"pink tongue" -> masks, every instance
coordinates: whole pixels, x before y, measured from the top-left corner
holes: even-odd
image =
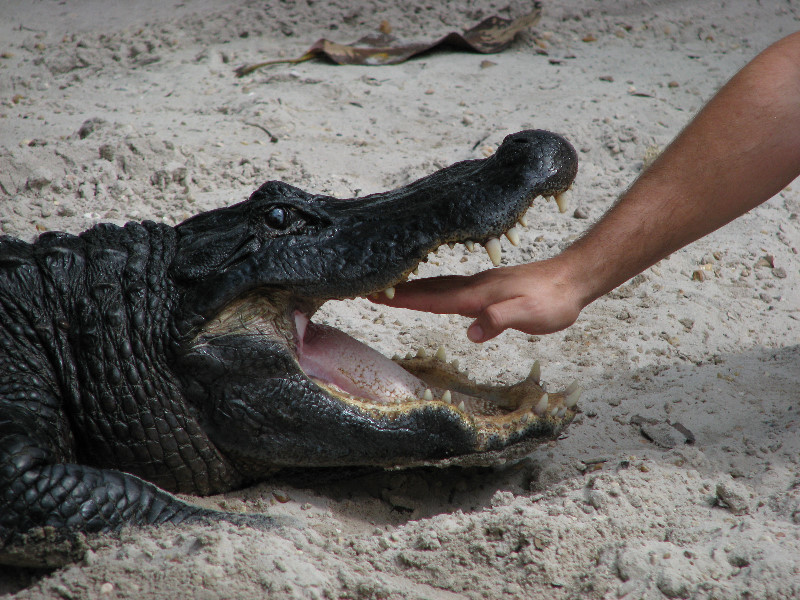
[[[379,402],[391,403],[422,397],[426,387],[424,383],[378,352],[335,328],[310,322],[307,317],[298,311],[294,315],[299,338],[297,348],[300,366],[307,375],[328,384],[332,384],[349,394]]]

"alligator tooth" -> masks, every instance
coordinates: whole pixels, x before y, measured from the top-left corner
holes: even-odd
[[[450,362],[450,363],[457,371],[459,367],[459,363],[458,359],[455,359]]]
[[[468,250],[468,251],[473,252],[474,252],[475,248],[475,244],[472,240],[468,240],[464,242],[464,244]]]
[[[393,287],[389,287],[384,290],[385,296],[389,299],[393,299],[395,295],[395,288]]]
[[[539,360],[536,360],[531,368],[528,379],[533,381],[534,383],[539,384],[541,380],[541,365]]]
[[[394,361],[398,361],[402,359],[401,358],[399,354],[395,354],[392,356],[392,360]]]
[[[466,410],[465,406],[464,401],[461,401],[458,406],[458,409],[463,412]]]
[[[427,354],[424,348],[419,348],[416,354],[417,357],[419,358],[423,358],[427,357]]]
[[[495,267],[499,266],[501,262],[501,244],[499,238],[491,238],[486,242],[485,247],[486,250],[492,263]]]
[[[564,403],[567,408],[573,408],[577,403],[583,391],[581,387],[577,382],[577,380],[575,380],[565,389],[564,394],[565,394]]]
[[[551,417],[555,417],[559,411],[560,410],[558,407],[554,407],[550,412]]]
[[[453,249],[455,245],[455,243],[453,242],[448,242],[448,247],[451,249]]]
[[[568,203],[569,197],[566,191],[559,194],[555,195],[555,200],[558,206],[559,212],[562,213],[566,212],[568,207]]]
[[[435,356],[435,358],[441,361],[445,362],[446,360],[446,352],[444,347],[440,346],[437,350]]]
[[[537,404],[534,409],[534,412],[538,415],[543,415],[546,411],[548,406],[549,400],[549,396],[545,392],[542,396]]]
[[[426,401],[432,401],[433,399],[432,391],[428,388],[426,388],[423,395],[423,399]]]
[[[405,354],[405,360],[409,360],[413,358],[413,356],[410,352]]]
[[[417,265],[412,271],[413,274],[418,276],[419,274],[419,268]]]
[[[514,246],[519,246],[520,242],[520,238],[518,229],[514,226],[509,229],[505,234],[510,243]]]
[[[557,418],[562,418],[565,416],[567,409],[566,407],[562,406],[558,411],[556,415]]]
[[[530,413],[526,413],[522,415],[521,420],[520,418],[521,423],[525,424],[529,421],[531,417]]]
[[[446,403],[451,403],[452,397],[450,390],[446,390],[442,396],[442,401]]]
[[[527,227],[528,225],[527,218],[526,214],[522,214],[518,219],[519,224],[523,226],[523,227]]]

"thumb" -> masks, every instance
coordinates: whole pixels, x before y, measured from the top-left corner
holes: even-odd
[[[467,335],[470,340],[476,343],[481,343],[489,340],[495,337],[501,333],[506,329],[514,326],[515,319],[520,303],[520,299],[516,298],[486,306],[479,314],[475,320],[468,329]]]

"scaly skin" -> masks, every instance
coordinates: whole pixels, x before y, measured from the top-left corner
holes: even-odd
[[[555,195],[569,187],[577,168],[574,150],[562,138],[546,132],[522,132],[509,137],[490,159],[459,163],[401,189],[349,201],[315,196],[280,182],[265,183],[247,202],[195,216],[174,228],[161,224],[99,225],[78,236],[48,232],[32,244],[0,237],[0,563],[53,565],[75,556],[46,541],[53,538],[75,542],[84,533],[116,531],[123,526],[221,519],[267,527],[269,517],[228,515],[191,506],[169,493],[213,494],[231,490],[283,466],[422,464],[505,449],[557,436],[574,416],[574,393],[544,395],[536,375],[510,392],[473,385],[449,367],[407,363],[410,371],[429,372],[421,380],[408,376],[412,386],[430,387],[428,400],[413,391],[396,399],[339,389],[323,376],[304,373],[305,352],[326,352],[326,346],[313,340],[328,333],[307,320],[324,301],[370,294],[395,284],[442,243],[496,239],[518,221],[536,194]],[[351,342],[343,342],[366,360],[375,360],[377,372],[400,368]]]

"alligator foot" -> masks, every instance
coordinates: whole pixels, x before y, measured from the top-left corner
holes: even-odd
[[[264,515],[232,514],[194,506],[135,476],[117,471],[74,464],[35,464],[42,452],[31,446],[31,441],[18,436],[4,440],[0,454],[0,559],[3,564],[33,567],[56,567],[81,558],[86,550],[85,534],[117,532],[124,526],[195,523],[222,521],[262,528],[273,526],[273,519]]]

